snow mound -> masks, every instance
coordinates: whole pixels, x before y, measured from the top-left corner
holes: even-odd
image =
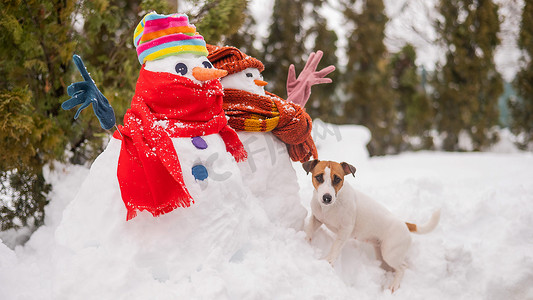
[[[277,199],[257,196],[243,182],[241,168],[222,160],[219,165],[233,175],[230,179],[211,182],[206,188],[184,174],[184,179],[196,201],[190,208],[179,209],[155,219],[146,211],[126,223],[126,210],[120,198],[116,176],[116,167],[120,142],[114,139],[94,163],[89,173],[64,171],[55,177],[54,195],[46,225],[34,233],[26,245],[10,249],[0,242],[0,299],[334,299],[533,299],[533,293],[533,184],[533,155],[529,153],[455,153],[421,152],[368,159],[365,144],[370,137],[368,130],[359,126],[337,126],[315,122],[314,131],[326,126],[330,133],[315,137],[321,158],[349,162],[358,168],[355,178],[348,176],[346,182],[381,202],[400,218],[419,224],[425,223],[434,209],[442,208],[441,222],[434,231],[426,235],[415,235],[408,256],[409,267],[399,290],[392,295],[385,288],[393,276],[379,267],[371,246],[359,241],[349,241],[333,267],[320,258],[328,253],[334,238],[325,228],[320,228],[311,244],[306,243],[303,232],[275,219],[263,202]],[[308,209],[313,185],[299,163],[293,165],[299,184],[301,205]],[[76,180],[81,186],[76,197],[68,197]],[[193,162],[196,158],[181,154],[180,163]],[[293,189],[293,185],[284,187],[282,181],[279,188]]]
[[[318,150],[320,160],[331,160],[340,162],[342,161],[355,163],[364,162],[370,157],[366,146],[369,142],[371,138],[370,131],[365,126],[351,125],[336,125],[323,122],[319,119],[315,119],[313,123],[313,130],[312,135]]]

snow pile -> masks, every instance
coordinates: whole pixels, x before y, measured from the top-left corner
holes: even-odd
[[[281,226],[290,227],[300,230],[303,228],[303,222],[307,212],[301,204],[299,200],[299,192],[298,179],[295,171],[291,165],[291,160],[288,153],[286,145],[277,138],[271,132],[238,132],[239,137],[243,143],[248,153],[248,161],[238,164],[242,177],[244,185],[249,188],[253,196],[260,199],[257,203],[265,212],[270,221]]]
[[[225,163],[221,156],[219,174],[229,172],[231,176],[224,180],[208,182],[208,186],[199,184],[184,172],[184,179],[196,201],[190,208],[178,209],[157,219],[144,212],[126,223],[126,210],[120,198],[116,176],[116,166],[120,145],[115,139],[95,162],[77,195],[68,205],[65,201],[77,188],[73,181],[82,181],[83,172],[69,169],[55,179],[53,200],[49,207],[46,225],[34,233],[26,245],[12,250],[0,242],[0,299],[331,299],[378,298],[417,299],[533,299],[533,184],[533,155],[529,153],[452,153],[422,152],[368,159],[365,146],[369,138],[368,130],[358,126],[335,126],[318,122],[314,127],[320,158],[351,162],[357,169],[356,177],[347,177],[347,182],[379,200],[394,213],[409,222],[425,223],[434,209],[442,208],[441,222],[435,231],[426,235],[415,235],[408,257],[409,265],[400,289],[392,295],[384,288],[393,277],[381,269],[370,245],[357,241],[348,242],[334,268],[322,260],[332,243],[332,236],[322,227],[309,246],[302,232],[272,218],[263,202],[267,200],[280,205],[285,201],[301,200],[301,205],[308,209],[312,190],[311,181],[298,163],[280,170],[280,176],[291,170],[298,178],[301,199],[258,197],[240,179],[242,167]],[[292,185],[279,181],[279,191],[295,189]],[[180,154],[180,162],[194,161],[194,157]],[[259,168],[252,174],[259,183],[263,174]],[[320,127],[330,130],[318,137]],[[278,216],[285,219],[291,212]]]

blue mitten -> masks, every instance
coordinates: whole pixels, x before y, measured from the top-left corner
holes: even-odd
[[[115,115],[113,109],[106,98],[98,89],[86,69],[80,56],[76,55],[73,55],[73,60],[80,73],[85,81],[73,83],[67,88],[67,92],[72,98],[62,103],[61,107],[66,110],[71,109],[80,104],[81,105],[73,118],[77,119],[81,111],[93,103],[93,110],[100,122],[101,127],[107,130],[111,128],[115,125]]]

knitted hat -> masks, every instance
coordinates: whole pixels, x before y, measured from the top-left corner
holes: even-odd
[[[135,30],[133,40],[137,51],[139,62],[142,64],[148,61],[160,59],[168,56],[186,53],[191,53],[199,55],[207,56],[208,52],[206,48],[206,44],[202,36],[196,32],[195,26],[190,24],[187,15],[181,14],[177,14],[163,15],[151,12],[142,19]]]
[[[221,47],[207,44],[207,50],[209,51],[208,60],[212,63],[214,67],[218,69],[222,69],[228,71],[228,75],[240,72],[248,68],[257,68],[261,73],[264,69],[264,66],[262,62],[252,57],[247,55],[238,49],[234,47],[227,46]]]

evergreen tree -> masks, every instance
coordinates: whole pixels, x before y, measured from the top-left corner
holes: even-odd
[[[62,121],[70,117],[60,107],[60,98],[64,97],[68,80],[68,69],[70,57],[76,45],[71,39],[71,17],[74,10],[74,2],[42,1],[28,1],[4,1],[0,3],[0,58],[0,108],[3,117],[0,150],[3,159],[0,165],[0,178],[3,182],[0,193],[9,199],[10,205],[2,205],[1,210],[2,230],[16,226],[36,226],[42,223],[44,218],[43,209],[47,202],[46,195],[49,188],[43,177],[42,167],[57,158],[61,157],[73,130]]]
[[[246,16],[244,20],[243,24],[240,29],[236,32],[232,34],[225,37],[222,42],[218,43],[221,45],[228,45],[233,46],[239,49],[248,55],[259,59],[263,57],[262,51],[259,51],[254,45],[257,39],[256,27],[257,23],[253,16],[247,8],[244,13]]]
[[[343,75],[347,100],[344,111],[346,122],[363,125],[369,128],[372,134],[372,138],[368,146],[369,151],[371,155],[381,155],[397,151],[395,146],[401,142],[401,134],[393,127],[396,123],[396,116],[394,110],[394,94],[390,84],[391,73],[388,60],[388,53],[383,41],[385,36],[384,31],[388,19],[384,12],[384,6],[382,0],[368,0],[363,2],[362,12],[358,13],[350,1],[344,2],[344,15],[350,25],[354,28],[352,32],[348,32],[348,62],[345,75]]]
[[[491,129],[498,121],[498,112],[497,101],[503,90],[502,80],[495,68],[493,54],[500,41],[497,35],[500,27],[500,22],[498,18],[498,6],[489,0],[453,0],[451,1],[441,1],[438,7],[443,21],[437,21],[436,28],[440,36],[442,46],[446,48],[446,62],[434,80],[435,92],[435,102],[438,106],[437,125],[439,131],[445,134],[443,148],[448,151],[461,150],[459,144],[459,135],[463,130],[471,138],[474,150],[480,150],[497,140],[497,135]]]
[[[431,148],[433,144],[430,132],[434,118],[434,113],[428,96],[425,92],[421,84],[421,79],[415,64],[416,56],[415,48],[408,43],[400,52],[394,55],[391,61],[393,89],[395,90],[396,100],[395,106],[398,114],[398,122],[397,127],[404,137],[401,145],[399,145],[398,151],[427,149]],[[412,142],[412,138],[421,139],[415,143]]]
[[[193,24],[197,24],[197,29],[202,35],[206,41],[212,44],[215,44],[226,36],[237,32],[242,25],[245,19],[245,12],[247,5],[247,0],[208,0],[204,3],[198,2],[201,8],[199,13],[191,17]]]
[[[0,113],[3,117],[0,126],[0,208],[1,230],[24,226],[36,227],[42,224],[50,185],[44,181],[43,170],[44,165],[53,166],[53,161],[65,161],[65,150],[72,151],[71,163],[84,163],[90,161],[102,151],[102,138],[109,135],[100,126],[91,109],[84,110],[77,120],[73,120],[74,112],[61,110],[61,103],[69,98],[66,91],[69,84],[81,80],[81,76],[72,63],[72,56],[75,52],[82,57],[96,84],[115,109],[117,122],[121,123],[132,97],[140,68],[132,41],[133,31],[145,13],[153,10],[163,14],[171,13],[166,0],[115,0],[81,1],[29,0],[21,1],[0,1],[0,79]],[[201,32],[207,40],[220,38],[233,32],[241,23],[235,22],[226,26],[212,19],[218,14],[224,21],[231,16],[240,18],[245,1],[198,1],[198,14],[190,18],[200,20],[196,24],[199,29],[204,28],[206,33]]]
[[[297,70],[301,70],[305,66],[302,58],[305,53],[304,40],[304,32],[301,25],[302,17],[304,14],[303,0],[285,1],[287,0],[275,0],[273,10],[272,23],[269,29],[269,34],[264,46],[264,51],[259,58],[265,65],[265,70],[263,73],[265,80],[269,82],[268,90],[283,98],[287,96],[286,89],[286,83],[289,65],[294,64]]]
[[[518,46],[522,51],[522,67],[519,71],[514,82],[514,86],[517,92],[518,98],[513,100],[509,103],[511,108],[512,116],[512,123],[511,127],[513,132],[523,138],[519,142],[519,147],[523,149],[527,149],[529,143],[533,142],[533,3],[530,1],[526,1],[522,14],[522,18],[518,42]]]
[[[322,50],[324,54],[319,65],[318,70],[330,65],[338,66],[338,60],[336,54],[337,47],[336,45],[338,38],[336,32],[328,28],[327,19],[318,13],[324,2],[319,0],[312,0],[312,8],[311,17],[313,21],[313,25],[307,31],[307,39],[312,38],[314,41],[314,51]],[[340,101],[336,92],[337,82],[340,78],[338,70],[327,76],[334,81],[330,84],[321,85],[313,88],[310,98],[306,106],[306,110],[312,118],[319,118],[327,122],[338,122],[338,108]]]

